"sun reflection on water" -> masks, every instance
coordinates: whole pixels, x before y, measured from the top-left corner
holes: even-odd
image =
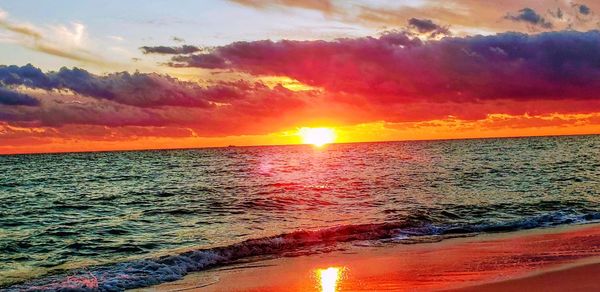
[[[344,269],[339,267],[329,267],[325,269],[317,269],[316,271],[317,277],[320,283],[321,292],[334,292],[338,291],[338,284],[341,279],[342,275]]]

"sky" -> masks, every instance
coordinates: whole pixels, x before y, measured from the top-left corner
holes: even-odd
[[[600,1],[539,0],[535,1],[421,0],[399,1],[273,0],[137,1],[0,0],[0,154],[203,147],[235,145],[271,145],[302,143],[299,133],[307,127],[326,127],[335,131],[336,142],[348,142],[585,134],[600,134]]]

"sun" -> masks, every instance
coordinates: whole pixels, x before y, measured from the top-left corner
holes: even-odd
[[[336,137],[334,130],[329,128],[308,128],[304,127],[299,129],[299,136],[301,137],[304,144],[311,144],[315,146],[320,147],[326,144],[333,143]]]

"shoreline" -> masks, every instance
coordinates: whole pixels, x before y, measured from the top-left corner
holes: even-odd
[[[517,291],[523,291],[527,290],[534,291],[542,289],[547,292],[572,291],[600,291],[600,280],[595,280],[600,273],[600,257],[589,260],[575,263],[571,265],[562,266],[555,269],[545,270],[522,277],[513,278],[502,281],[481,284],[450,290],[456,292],[471,292],[482,291],[486,292]]]
[[[200,288],[204,291],[338,291],[321,289],[319,282],[328,277],[340,291],[367,290],[372,291],[390,290],[433,291],[445,290],[460,291],[514,291],[515,287],[528,287],[541,289],[546,280],[566,275],[582,287],[597,287],[593,279],[585,276],[600,271],[600,223],[593,223],[501,233],[480,234],[474,237],[446,239],[440,242],[415,244],[375,244],[361,241],[342,244],[331,251],[316,254],[266,259],[254,259],[189,274],[181,280],[129,291],[192,291]],[[564,280],[565,285],[572,285],[570,281]],[[563,290],[572,286],[560,286]]]

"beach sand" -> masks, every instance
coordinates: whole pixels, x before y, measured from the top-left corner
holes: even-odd
[[[435,291],[440,290],[481,291],[600,291],[600,224],[576,225],[506,233],[485,234],[472,237],[448,239],[440,242],[416,244],[383,244],[375,246],[360,242],[339,245],[335,251],[317,254],[248,261],[200,272],[190,274],[181,280],[136,291],[366,291]]]
[[[455,290],[463,292],[480,291],[486,292],[501,291],[545,291],[549,292],[556,291],[600,291],[600,264],[597,259],[595,263],[582,264],[579,266],[562,268],[554,271],[547,271],[526,277],[499,282],[473,286]]]

